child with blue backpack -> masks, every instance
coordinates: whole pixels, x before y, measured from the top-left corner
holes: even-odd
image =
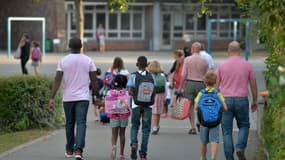
[[[211,142],[211,160],[216,160],[217,150],[218,145],[219,141],[219,126],[221,121],[222,115],[222,111],[226,111],[227,110],[227,106],[225,102],[224,98],[217,88],[215,88],[216,80],[217,82],[217,77],[216,73],[212,71],[208,71],[205,76],[204,78],[204,82],[206,86],[206,88],[200,91],[195,99],[195,104],[194,106],[197,111],[198,116],[197,116],[200,122],[200,129],[201,151],[201,160],[206,160],[207,146],[208,143]]]

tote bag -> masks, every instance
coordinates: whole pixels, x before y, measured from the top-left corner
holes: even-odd
[[[21,53],[21,49],[22,48],[18,47],[14,55],[15,60],[16,59],[20,59]]]
[[[172,102],[169,110],[170,111],[170,115],[172,119],[181,120],[183,120],[187,118],[188,117],[191,101],[186,98],[185,98],[181,95],[177,95],[172,98]]]

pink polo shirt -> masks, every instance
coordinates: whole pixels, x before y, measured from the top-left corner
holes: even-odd
[[[248,62],[244,60],[239,56],[231,56],[226,60],[218,65],[217,71],[217,75],[219,79],[221,92],[224,97],[247,97],[248,95],[248,85],[250,80],[254,80],[255,78],[255,74],[252,65]]]
[[[185,75],[187,81],[188,80],[199,81],[203,81],[204,76],[206,73],[208,69],[208,62],[203,58],[198,54],[200,53],[195,53],[190,56],[184,59],[184,62],[182,71],[182,75]]]
[[[96,67],[92,60],[87,56],[83,54],[69,54],[61,59],[57,67],[57,71],[62,71],[63,73],[63,101],[65,102],[76,101],[85,100],[89,100],[89,72],[92,71],[96,71]]]

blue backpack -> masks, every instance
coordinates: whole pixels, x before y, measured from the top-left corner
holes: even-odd
[[[202,95],[199,102],[198,103],[198,110],[197,115],[198,113],[198,119],[203,126],[211,128],[215,127],[220,124],[222,116],[222,104],[218,96],[219,91],[216,88],[213,92],[209,92],[204,89],[201,90],[202,94]]]

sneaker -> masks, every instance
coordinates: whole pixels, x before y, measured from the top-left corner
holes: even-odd
[[[237,156],[239,160],[246,160],[244,153],[244,151],[240,150],[236,152]]]
[[[65,157],[68,158],[73,158],[74,157],[73,152],[74,151],[66,151],[65,153]]]
[[[124,155],[120,155],[119,158],[119,160],[125,160],[125,156]]]
[[[82,152],[78,151],[76,151],[75,154],[75,159],[78,160],[83,160],[83,156]]]
[[[158,127],[153,129],[152,134],[153,135],[157,135],[160,129],[159,125]]]
[[[195,128],[193,128],[189,130],[188,134],[191,134],[196,135],[197,133]]]
[[[111,160],[115,160],[116,158],[116,146],[114,146],[112,147],[111,156]]]
[[[131,155],[130,156],[132,160],[136,160],[137,158],[137,145],[133,144],[131,147]]]

